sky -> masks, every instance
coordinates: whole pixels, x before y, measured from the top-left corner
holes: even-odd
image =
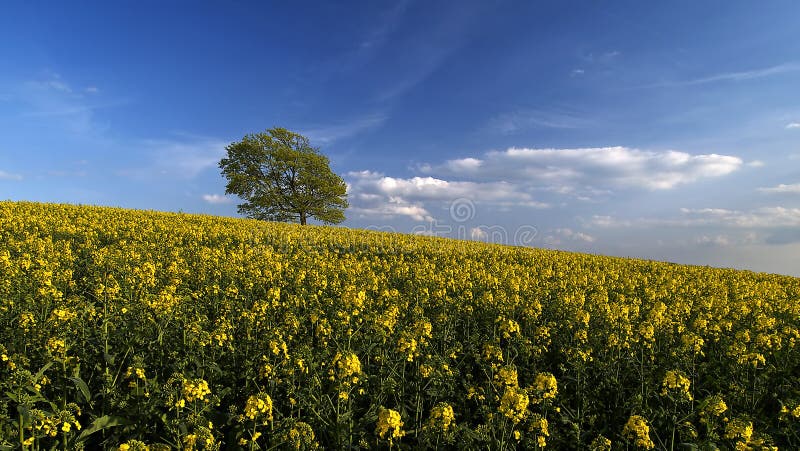
[[[672,2],[466,1],[452,2],[406,1],[394,2],[78,2],[7,1],[0,4],[0,199],[86,204],[236,216],[239,199],[225,195],[225,183],[217,165],[228,144],[272,127],[283,127],[305,135],[330,158],[332,169],[347,181],[350,206],[344,226],[780,273],[800,276],[800,44],[800,3],[792,0],[762,3],[743,1]]]

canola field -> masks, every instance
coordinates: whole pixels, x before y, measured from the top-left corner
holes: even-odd
[[[800,449],[800,278],[328,227],[314,227],[205,216],[51,204],[0,202],[0,449],[245,450],[297,449],[697,449]]]

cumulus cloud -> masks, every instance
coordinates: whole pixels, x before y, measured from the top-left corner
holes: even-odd
[[[519,182],[567,192],[577,189],[642,188],[653,190],[664,190],[703,179],[723,176],[734,172],[743,165],[742,159],[734,156],[711,154],[694,155],[678,151],[648,151],[623,147],[556,149],[512,148],[502,151],[493,151],[486,154],[483,159],[469,158],[450,160],[439,166],[422,166],[421,171],[484,181]]]
[[[780,184],[774,187],[763,187],[758,189],[759,191],[767,193],[783,193],[800,194],[800,182],[795,184]]]
[[[0,170],[0,180],[6,180],[19,181],[23,179],[22,175],[8,172]]]
[[[523,190],[517,185],[505,182],[492,182],[450,181],[428,176],[422,177],[399,178],[387,176],[381,173],[369,171],[347,173],[349,197],[352,205],[351,210],[363,216],[374,216],[383,217],[404,216],[419,221],[429,221],[433,219],[430,210],[433,206],[441,209],[458,200],[465,199],[473,203],[502,208],[520,207],[539,208],[548,208],[548,204],[536,200],[533,195]]]
[[[204,201],[210,204],[228,204],[233,203],[233,199],[224,195],[216,194],[205,194],[201,197]]]
[[[449,160],[439,164],[421,164],[416,168],[420,175],[405,178],[389,176],[371,171],[349,172],[346,177],[353,211],[362,216],[378,216],[387,218],[399,216],[428,220],[434,216],[431,212],[447,210],[447,204],[459,199],[466,199],[483,209],[509,210],[513,208],[547,208],[555,204],[555,198],[565,196],[584,201],[593,201],[607,197],[617,190],[630,189],[666,190],[701,180],[724,176],[744,166],[743,159],[734,156],[713,154],[693,154],[677,151],[649,151],[623,147],[556,149],[512,148],[502,151],[492,151],[478,157],[472,156]]]
[[[390,198],[385,201],[375,202],[359,203],[357,198],[354,202],[351,198],[351,204],[350,211],[362,217],[368,217],[380,219],[391,219],[399,217],[406,217],[416,221],[423,221],[428,222],[433,221],[433,216],[422,205],[414,204],[399,198]]]
[[[475,227],[470,229],[470,238],[473,240],[484,240],[488,239],[488,232],[480,227]]]

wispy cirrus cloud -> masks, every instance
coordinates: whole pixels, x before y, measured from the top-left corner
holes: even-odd
[[[76,136],[99,138],[108,129],[106,125],[97,120],[95,113],[99,110],[123,105],[126,101],[104,98],[99,95],[99,88],[92,86],[82,89],[76,88],[69,82],[56,73],[48,72],[41,77],[21,82],[13,88],[7,99],[17,111],[18,115],[23,118],[34,118],[41,127],[62,130]]]
[[[772,187],[766,187],[758,188],[758,191],[766,193],[779,193],[800,194],[800,182],[795,184],[780,184],[776,186]]]
[[[647,87],[666,87],[689,86],[729,81],[736,82],[751,80],[799,71],[800,71],[800,63],[796,62],[789,62],[764,68],[755,69],[714,74],[709,76],[683,80],[662,82],[649,85]]]
[[[226,154],[225,147],[231,142],[215,138],[183,134],[172,138],[143,140],[138,148],[143,150],[141,154],[146,160],[136,167],[125,168],[118,171],[120,175],[136,179],[148,180],[169,178],[181,180],[190,180],[217,166],[220,160]]]
[[[0,180],[19,181],[23,180],[23,176],[20,174],[12,173],[1,170],[0,171]]]
[[[571,112],[561,111],[525,109],[501,114],[494,117],[489,120],[486,128],[491,131],[503,134],[512,134],[520,131],[537,128],[575,129],[584,128],[595,125],[595,121]]]
[[[382,113],[376,113],[361,117],[345,122],[329,125],[310,127],[304,130],[303,134],[309,138],[312,143],[329,144],[339,140],[349,138],[380,127],[387,120],[388,116]]]

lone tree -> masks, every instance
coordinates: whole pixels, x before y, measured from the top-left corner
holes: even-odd
[[[310,216],[326,224],[341,223],[345,218],[343,211],[348,207],[345,182],[329,168],[329,159],[312,146],[306,137],[282,128],[272,128],[263,133],[247,135],[241,141],[232,143],[226,147],[227,156],[218,163],[222,173],[227,179],[226,194],[234,194],[243,199],[244,203],[238,205],[238,212],[254,219],[298,222],[304,226]]]

